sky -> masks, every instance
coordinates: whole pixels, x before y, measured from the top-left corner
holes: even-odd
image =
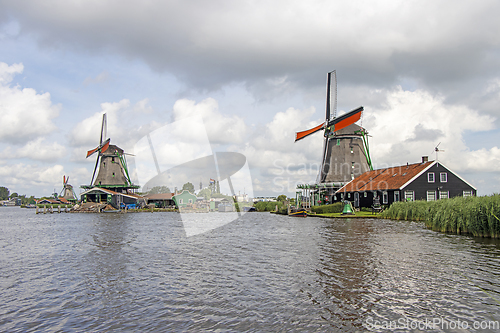
[[[250,171],[254,196],[294,195],[296,184],[315,182],[322,153],[323,137],[320,132],[294,144],[295,132],[316,126],[325,120],[326,72],[337,70],[337,116],[363,105],[365,110],[359,124],[370,133],[370,152],[375,168],[420,162],[422,156],[436,159],[434,148],[439,144],[438,160],[476,187],[479,195],[498,193],[500,185],[500,108],[500,19],[500,3],[496,1],[360,1],[239,1],[217,0],[212,1],[58,0],[0,0],[0,185],[20,194],[44,196],[61,191],[64,174],[77,191],[91,180],[95,159],[86,157],[86,152],[99,144],[101,116],[107,112],[108,138],[129,153],[150,133],[191,117],[203,120],[212,152],[232,152],[244,155]],[[126,156],[135,183],[146,181],[137,172],[135,156]],[[194,156],[199,130],[189,128],[184,132],[193,135],[192,147],[184,150],[185,156]],[[210,179],[199,179],[206,186]]]

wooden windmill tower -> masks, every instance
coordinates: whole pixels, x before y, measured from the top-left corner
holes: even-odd
[[[87,154],[87,158],[97,153],[97,158],[91,182],[91,185],[81,187],[88,189],[95,187],[103,188],[122,193],[126,193],[128,189],[136,189],[140,187],[133,184],[130,178],[127,167],[124,150],[115,145],[110,145],[110,139],[105,139],[106,137],[107,125],[106,114],[103,114],[103,117],[101,129],[100,142],[96,148],[88,151]],[[95,175],[99,165],[99,171],[96,178]]]
[[[64,175],[63,177],[63,188],[59,196],[69,201],[70,202],[76,202],[77,200],[77,198],[72,185],[68,184],[69,180],[69,176],[66,178]]]
[[[300,140],[316,132],[323,131],[324,135],[324,146],[321,167],[317,177],[316,184],[312,185],[299,185],[298,188],[315,191],[318,197],[314,199],[316,203],[319,200],[323,202],[329,201],[328,196],[346,183],[367,171],[372,170],[372,166],[368,148],[367,133],[365,129],[355,124],[361,117],[364,108],[361,106],[336,118],[336,106],[337,102],[336,93],[337,88],[336,71],[328,72],[327,80],[326,117],[325,122],[311,129],[296,133],[296,141]],[[332,84],[332,77],[333,75],[334,93],[334,97],[332,98],[331,88]],[[325,189],[321,195],[320,189]],[[326,198],[319,198],[321,196]]]

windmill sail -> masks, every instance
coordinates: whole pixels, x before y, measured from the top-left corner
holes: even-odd
[[[295,142],[304,138],[307,136],[317,132],[323,129],[331,128],[331,132],[335,132],[344,128],[352,124],[353,124],[361,118],[361,115],[364,108],[360,107],[347,113],[341,116],[319,125],[311,129],[304,131],[296,132],[296,137]]]
[[[313,128],[296,133],[295,141],[300,140],[310,135],[323,130],[325,139],[323,147],[322,163],[317,179],[317,183],[345,183],[366,171],[370,170],[368,152],[364,145],[364,141],[366,132],[359,126],[355,124],[361,117],[364,108],[361,106],[336,118],[336,102],[337,98],[336,87],[336,71],[328,73],[327,82],[327,88],[325,122]],[[334,98],[332,95],[332,80],[334,87]],[[333,101],[333,111],[332,108],[332,99]]]

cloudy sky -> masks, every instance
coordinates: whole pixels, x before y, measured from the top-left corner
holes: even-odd
[[[322,150],[322,134],[317,134],[294,144],[294,133],[324,121],[326,72],[336,69],[338,82],[338,114],[363,105],[365,109],[360,125],[369,130],[372,159],[376,167],[418,162],[423,154],[435,159],[434,148],[440,142],[439,160],[474,185],[481,196],[500,191],[500,109],[500,19],[500,3],[496,1],[321,1],[230,1],[226,0],[148,1],[122,0],[77,1],[47,0],[0,0],[0,185],[20,194],[43,196],[61,190],[63,175],[69,176],[74,188],[90,182],[95,160],[85,158],[85,152],[98,144],[102,112],[108,114],[108,135],[113,143],[132,153],[137,142],[153,131],[188,117],[203,118],[212,151],[238,152],[246,156],[256,195],[294,194],[296,183],[314,182]],[[132,170],[135,165],[134,157],[127,157]]]

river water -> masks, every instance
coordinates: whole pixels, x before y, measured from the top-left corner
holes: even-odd
[[[500,242],[438,233],[426,229],[419,223],[372,219],[350,219],[294,218],[266,213],[248,213],[234,222],[188,238],[179,213],[101,214],[35,214],[34,210],[0,207],[0,332],[159,332],[195,332],[206,331],[229,332],[276,332],[399,331],[465,331],[494,331],[500,318]]]

